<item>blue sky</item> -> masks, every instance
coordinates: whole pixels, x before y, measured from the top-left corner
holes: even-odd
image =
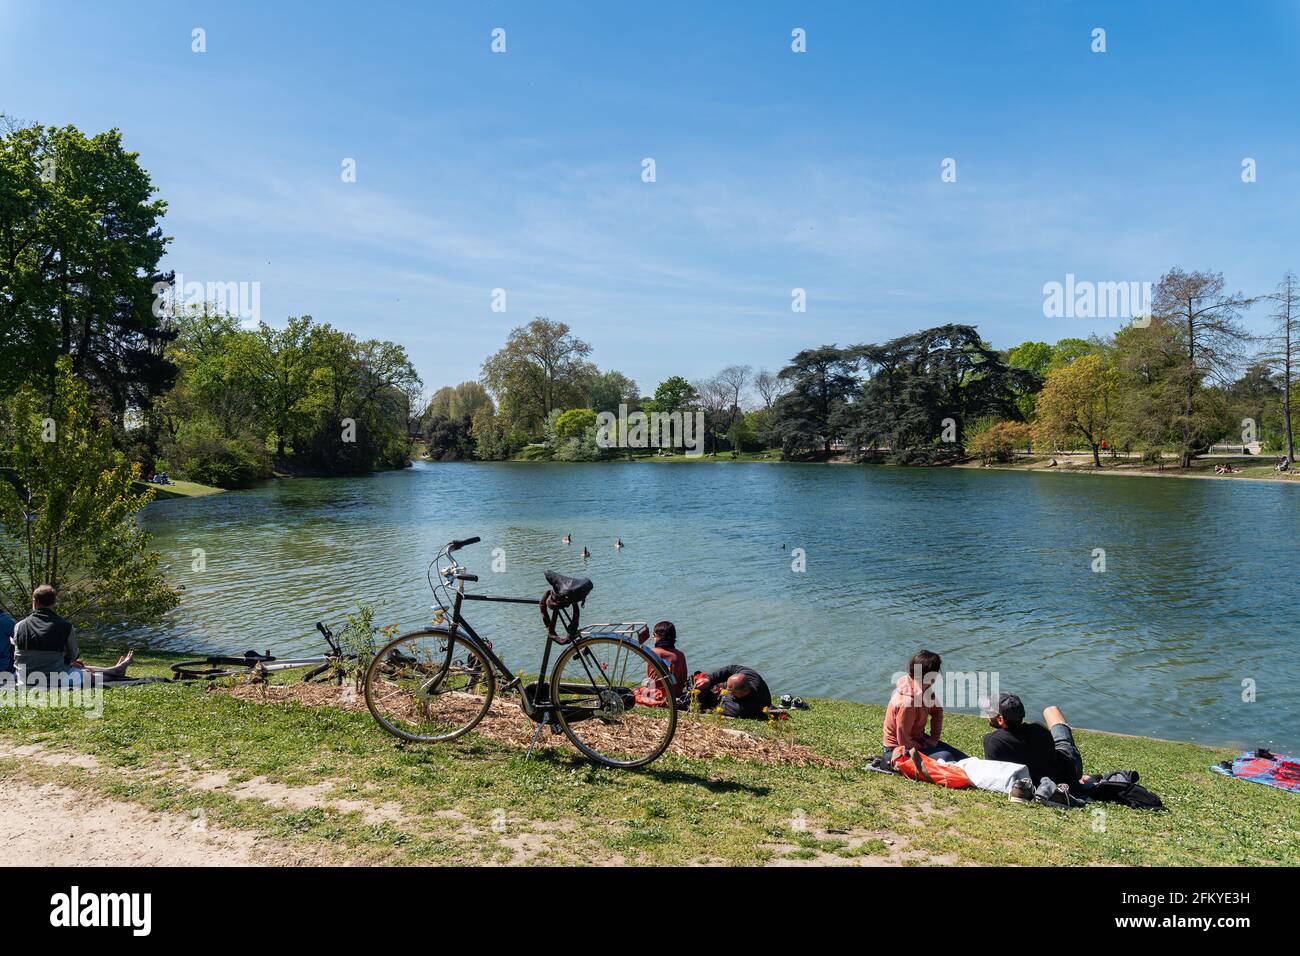
[[[757,3],[112,3],[0,2],[0,110],[24,120],[122,130],[168,201],[169,265],[191,280],[260,282],[262,316],[274,325],[297,313],[405,344],[431,387],[477,377],[480,362],[534,314],[565,321],[593,345],[597,363],[629,373],[647,391],[670,373],[699,378],[735,361],[775,369],[801,347],[879,340],[943,321],[973,322],[996,347],[1110,330],[1116,321],[1043,317],[1043,284],[1072,274],[1091,281],[1156,280],[1170,265],[1223,271],[1230,287],[1265,293],[1300,259],[1300,3],[1103,2]],[[792,28],[807,30],[807,54],[790,51]],[[507,289],[507,312],[490,311],[492,288]],[[1256,159],[1258,182],[1241,182],[1242,158]],[[491,30],[506,29],[506,54],[491,53]],[[807,313],[790,311],[793,288],[807,290]],[[957,182],[940,182],[940,163],[957,159]],[[190,52],[193,28],[206,30],[207,53]],[[1106,53],[1091,52],[1093,28],[1106,29]],[[657,182],[641,182],[643,158],[655,159]],[[342,182],[341,162],[356,159],[357,182]]]

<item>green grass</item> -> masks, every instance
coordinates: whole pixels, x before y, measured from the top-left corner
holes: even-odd
[[[220,493],[225,489],[182,480],[172,480],[168,485],[162,485],[140,481],[135,483],[140,490],[147,488],[154,490],[156,500],[162,500],[166,499],[198,497]]]
[[[153,685],[110,691],[100,720],[69,711],[0,709],[0,775],[63,783],[160,810],[204,812],[213,826],[249,828],[299,846],[324,846],[341,860],[398,864],[507,862],[527,857],[549,863],[762,863],[778,857],[815,862],[895,859],[910,864],[1300,864],[1300,798],[1213,774],[1206,768],[1229,754],[1193,745],[1078,732],[1088,770],[1139,769],[1144,783],[1163,797],[1170,812],[1156,815],[1106,805],[1104,815],[1011,804],[1002,796],[972,790],[950,791],[860,769],[864,755],[878,750],[882,708],[822,699],[792,721],[795,739],[828,756],[852,762],[849,769],[779,767],[727,759],[700,761],[667,756],[641,772],[599,769],[565,746],[525,762],[523,751],[476,736],[438,746],[405,746],[384,734],[364,711],[254,703],[207,692],[200,685]],[[296,808],[231,795],[233,785],[259,777],[273,785],[325,792],[321,805]],[[13,746],[28,744],[95,757],[96,769],[17,758]],[[986,726],[973,717],[949,714],[944,737],[973,753]],[[164,674],[175,655],[139,653],[137,672]],[[230,774],[231,785],[218,790],[194,786],[196,775],[220,770]],[[387,810],[380,819],[351,804]]]

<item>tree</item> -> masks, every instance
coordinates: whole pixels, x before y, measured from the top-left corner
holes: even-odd
[[[1086,355],[1049,373],[1038,397],[1036,431],[1041,441],[1049,444],[1064,438],[1079,436],[1087,442],[1093,453],[1095,466],[1100,468],[1099,445],[1107,433],[1114,413],[1116,378],[1114,370],[1098,355]]]
[[[592,347],[572,334],[566,324],[537,316],[529,324],[512,330],[504,347],[484,362],[482,368],[482,381],[494,396],[503,415],[514,425],[536,432],[555,408],[574,407],[585,400],[589,382],[595,374],[595,366],[585,360]]]
[[[591,381],[588,391],[588,407],[597,412],[606,412],[617,414],[620,404],[626,404],[630,410],[636,410],[640,393],[635,382],[620,372],[612,370],[598,375]]]
[[[1280,398],[1283,421],[1283,437],[1286,461],[1292,464],[1295,460],[1294,431],[1292,418],[1293,388],[1300,373],[1300,286],[1294,273],[1287,272],[1275,293],[1268,297],[1276,305],[1272,317],[1275,323],[1273,332],[1265,341],[1265,350],[1260,359],[1280,377],[1281,394]]]
[[[1159,462],[1164,448],[1177,445],[1181,438],[1180,420],[1183,401],[1180,386],[1181,358],[1179,337],[1175,328],[1165,323],[1154,321],[1144,326],[1127,326],[1116,332],[1105,351],[1108,363],[1117,371],[1117,397],[1114,420],[1111,427],[1113,444],[1125,449],[1138,448],[1146,459]]]
[[[158,267],[167,243],[159,225],[167,204],[154,198],[155,189],[137,154],[124,150],[117,129],[90,137],[71,126],[58,129],[34,126],[0,131],[0,363],[8,372],[0,391],[10,391],[25,381],[51,392],[58,356],[70,356],[72,371],[90,385],[95,399],[118,417],[128,408],[145,408],[172,383],[176,369],[162,353],[171,333],[161,324],[154,287],[173,278]]]
[[[432,459],[445,461],[466,460],[474,457],[474,444],[471,420],[467,417],[456,419],[441,415],[435,415],[429,419],[425,432],[425,438],[429,454]]]
[[[251,350],[252,370],[255,378],[261,417],[274,436],[277,458],[285,458],[289,436],[302,428],[306,415],[301,403],[306,393],[312,373],[312,364],[307,342],[312,328],[311,316],[289,317],[285,329],[277,330],[261,321],[256,332],[256,346]]]
[[[1001,355],[980,339],[975,327],[956,324],[927,329],[877,345],[856,346],[851,353],[869,372],[858,399],[842,407],[834,422],[851,448],[889,448],[894,459],[903,463],[926,463],[962,452],[967,424],[988,417],[1012,419],[1022,417],[1016,399],[1037,389],[1040,380],[1034,371],[1008,365]]]
[[[717,452],[717,435],[731,418],[727,412],[732,406],[733,391],[731,385],[716,377],[695,382],[692,386],[700,409],[704,414],[706,451],[709,436],[712,436],[712,451]]]
[[[1188,273],[1174,267],[1160,280],[1152,304],[1153,320],[1173,325],[1181,339],[1183,361],[1180,374],[1183,405],[1180,425],[1182,434],[1180,467],[1190,467],[1194,456],[1206,443],[1205,415],[1198,413],[1197,400],[1207,379],[1227,384],[1238,366],[1243,348],[1249,337],[1237,321],[1241,311],[1254,301],[1239,294],[1223,295],[1224,281],[1221,273],[1197,272]]]
[[[780,371],[779,377],[790,389],[774,404],[771,428],[781,440],[784,457],[790,457],[804,451],[818,448],[828,456],[834,428],[833,418],[841,407],[856,397],[861,387],[857,374],[859,356],[852,350],[843,350],[832,344],[800,352]]]
[[[478,381],[467,381],[454,386],[444,386],[435,392],[423,412],[424,417],[444,417],[458,419],[468,417],[473,418],[483,406],[493,408],[493,402],[487,391]]]
[[[691,409],[700,398],[695,387],[682,376],[671,376],[659,384],[651,401],[643,403],[645,411],[655,411],[666,414]]]
[[[1008,350],[1006,360],[1009,366],[1032,372],[1040,380],[1045,375],[1052,361],[1053,355],[1053,347],[1043,342],[1027,341]],[[1016,402],[1023,418],[1028,419],[1033,417],[1037,387],[1034,385],[1017,395]]]
[[[765,410],[770,411],[778,398],[785,392],[786,386],[785,382],[776,375],[764,369],[758,372],[754,379],[754,387],[764,404]]]
[[[557,461],[597,461],[603,456],[596,442],[597,413],[590,409],[579,408],[562,411],[554,410],[548,418],[545,431],[545,442],[547,455]]]
[[[1045,375],[1049,371],[1065,366],[1085,355],[1094,354],[1098,351],[1098,342],[1077,338],[1065,338],[1060,340],[1052,347],[1050,360],[1046,370],[1037,370],[1041,374]]]
[[[560,413],[556,418],[555,429],[557,436],[563,440],[580,437],[589,429],[597,425],[597,413],[590,409],[570,409]]]
[[[14,398],[3,447],[4,479],[0,481],[0,518],[6,539],[0,549],[0,605],[16,617],[26,613],[35,586],[48,582],[59,591],[60,612],[74,621],[103,624],[152,622],[176,605],[179,597],[158,572],[159,554],[149,551],[148,538],[135,519],[153,493],[137,494],[132,487],[138,471],[113,446],[112,429],[98,425],[87,386],[73,375],[71,357],[63,356],[56,364],[53,394],[48,400],[26,385]]]

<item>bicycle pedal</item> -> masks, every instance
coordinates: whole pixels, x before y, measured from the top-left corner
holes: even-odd
[[[553,723],[549,725],[552,735],[558,736],[562,734],[563,730],[561,726],[557,723]]]

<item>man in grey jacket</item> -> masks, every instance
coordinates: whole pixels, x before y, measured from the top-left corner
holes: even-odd
[[[33,592],[31,613],[16,624],[12,639],[14,650],[14,664],[19,684],[25,686],[80,686],[92,674],[102,674],[104,679],[123,679],[133,655],[129,653],[112,668],[88,667],[81,661],[71,622],[58,615],[54,609],[57,595],[53,587],[47,584],[37,587]]]

